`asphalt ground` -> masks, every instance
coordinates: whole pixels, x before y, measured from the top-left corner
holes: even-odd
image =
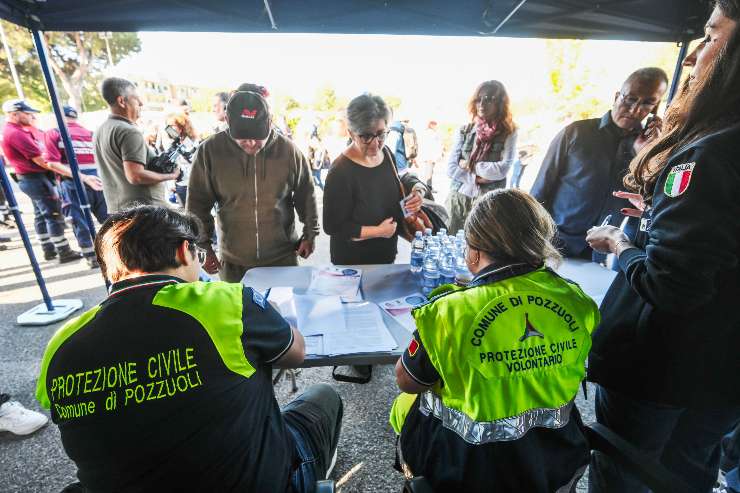
[[[392,366],[375,366],[372,381],[365,385],[333,382],[330,368],[301,369],[297,377],[298,392],[314,383],[323,382],[331,384],[340,394],[344,402],[344,417],[336,466],[332,476],[341,492],[401,492],[402,476],[393,469],[395,437],[388,423],[388,412],[397,392]],[[12,242],[2,244],[9,248],[0,252],[0,392],[7,393],[27,407],[42,412],[34,396],[40,361],[46,344],[61,323],[40,327],[22,327],[15,324],[16,317],[39,303],[41,298],[28,258],[16,230],[7,230],[0,228],[0,236],[11,236]],[[58,492],[66,485],[75,481],[75,466],[65,455],[57,427],[51,424],[28,437],[17,437],[9,433],[0,433],[0,492]],[[81,299],[85,310],[100,302],[106,294],[100,270],[92,270],[82,261],[61,266],[53,261],[39,264],[53,299]],[[305,265],[329,264],[328,237],[319,235],[316,251]],[[274,388],[281,406],[294,398],[289,380],[283,379]],[[580,392],[576,402],[586,423],[594,421],[592,400],[585,401]],[[30,203],[23,194],[17,193],[26,226],[32,231],[33,220]],[[407,262],[409,254],[408,244],[400,240],[397,262]],[[435,178],[435,188],[447,190],[444,172],[439,165]],[[71,245],[77,245],[69,228],[66,233]],[[41,252],[31,233],[37,256]],[[438,193],[437,200],[444,201],[444,193]],[[321,206],[321,192],[317,189],[318,201]],[[583,479],[578,491],[585,491]]]

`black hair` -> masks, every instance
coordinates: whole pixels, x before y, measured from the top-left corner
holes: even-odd
[[[113,106],[116,104],[118,96],[126,97],[129,90],[131,88],[135,89],[136,87],[132,82],[122,78],[113,77],[109,77],[102,82],[101,91],[103,99],[107,102],[109,106]]]
[[[225,92],[219,92],[214,96],[217,97],[223,103],[224,107],[227,105],[230,96],[229,93]]]
[[[190,249],[193,253],[201,231],[200,222],[195,216],[164,207],[145,205],[140,205],[110,215],[101,227],[95,239],[95,252],[104,275],[114,283],[132,271],[147,272],[155,272],[180,266],[176,253],[183,241],[187,240],[190,244]]]

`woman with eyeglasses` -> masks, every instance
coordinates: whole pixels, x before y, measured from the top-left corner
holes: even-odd
[[[472,121],[460,128],[448,162],[448,175],[451,179],[447,205],[450,216],[449,234],[454,234],[462,228],[476,198],[489,191],[506,187],[506,176],[516,157],[517,132],[509,107],[509,98],[505,88],[501,82],[494,80],[482,82],[477,88],[467,106]]]
[[[346,113],[351,143],[334,161],[326,179],[323,200],[323,220],[324,230],[330,237],[330,253],[332,263],[338,265],[365,264],[392,264],[396,258],[398,234],[403,234],[404,212],[400,204],[403,199],[405,212],[413,214],[421,210],[423,190],[418,189],[405,198],[390,150],[384,145],[391,113],[383,99],[378,96],[366,93],[355,98],[348,105]]]
[[[740,30],[740,0],[718,0],[705,27],[705,37],[683,63],[692,68],[686,84],[668,108],[662,133],[633,159],[624,183],[637,194],[628,196],[641,211],[640,227],[633,241],[615,226],[592,227],[585,239],[595,251],[616,254],[620,270],[601,305],[602,322],[593,335],[594,345],[589,361],[589,378],[598,384],[595,402],[596,418],[685,481],[690,491],[711,492],[718,475],[720,439],[740,420],[740,243]],[[591,492],[645,492],[649,489],[607,456],[595,453],[590,464]]]

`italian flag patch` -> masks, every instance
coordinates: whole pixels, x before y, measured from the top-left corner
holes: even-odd
[[[675,198],[684,193],[689,186],[695,164],[695,162],[677,165],[671,168],[665,183],[664,189],[664,193],[666,196]]]

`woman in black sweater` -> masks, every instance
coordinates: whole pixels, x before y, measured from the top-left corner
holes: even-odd
[[[397,238],[403,227],[404,214],[399,201],[404,199],[403,192],[390,151],[384,145],[391,112],[381,97],[366,93],[353,99],[347,107],[347,119],[352,143],[333,163],[326,179],[323,200],[323,219],[324,231],[331,237],[330,246],[331,262],[338,265],[363,264],[386,264],[394,262],[397,251]],[[410,214],[421,210],[423,190],[417,190],[404,201],[405,208]]]

